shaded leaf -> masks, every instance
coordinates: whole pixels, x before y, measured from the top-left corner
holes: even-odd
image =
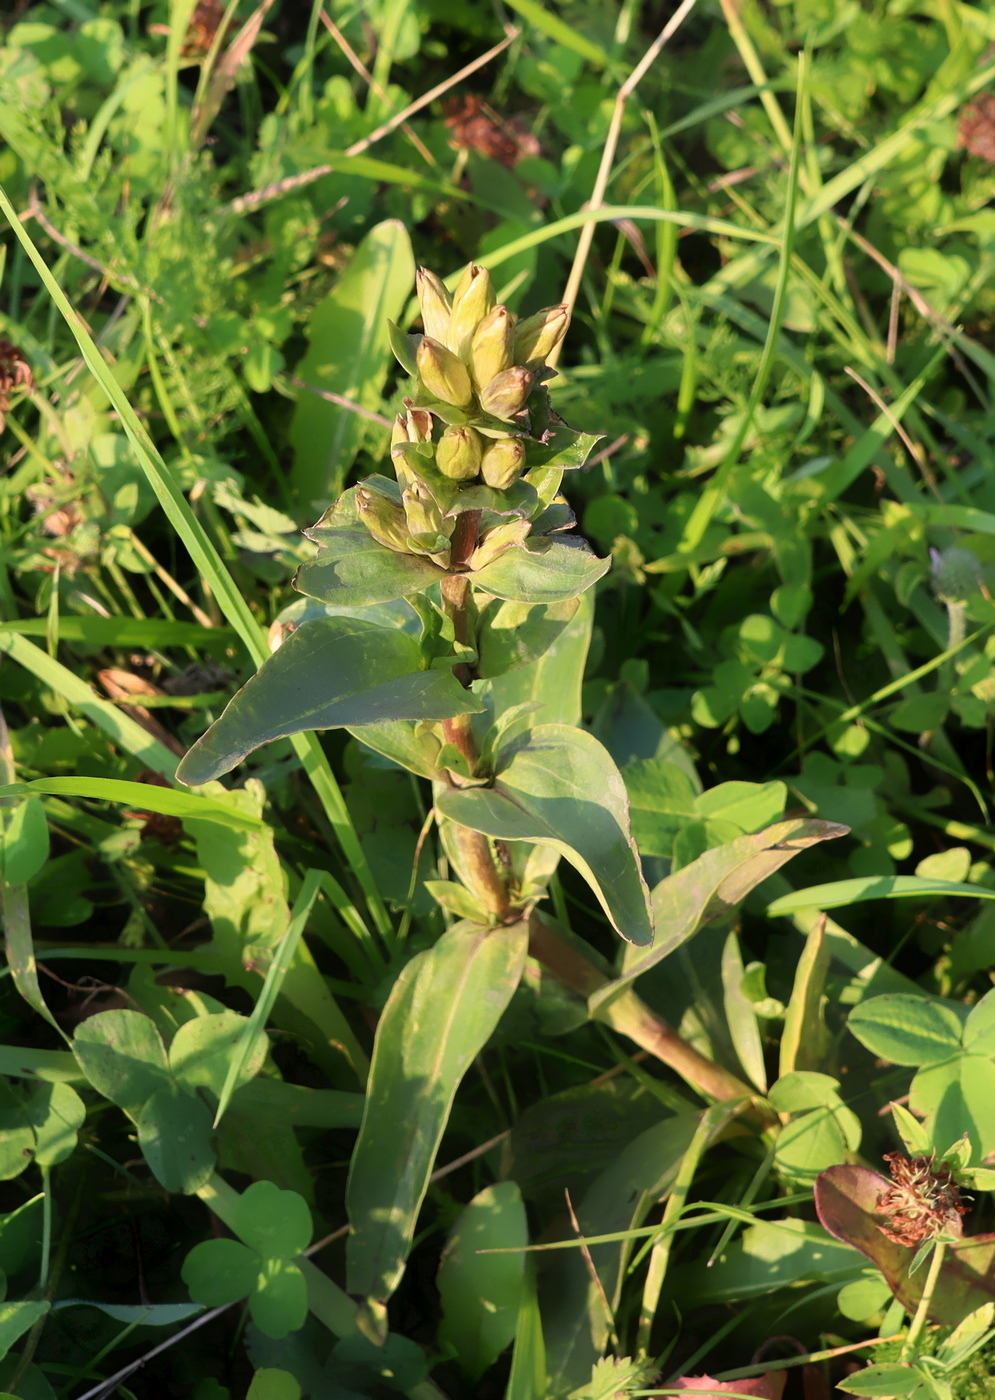
[[[348,1291],[378,1298],[390,1297],[402,1276],[418,1213],[455,1094],[467,1069],[491,1035],[521,978],[527,950],[527,924],[488,929],[466,924],[455,924],[434,947],[411,960],[396,981],[378,1026],[362,1127],[352,1158],[347,1191],[347,1206],[352,1229],[347,1245]]]
[[[442,578],[444,572],[425,556],[396,552],[374,540],[359,516],[355,501],[356,488],[350,488],[306,534],[321,547],[317,556],[301,565],[294,579],[294,587],[303,594],[340,608],[357,607],[389,602],[414,594]]]
[[[508,547],[491,563],[469,575],[474,586],[501,599],[534,603],[555,603],[571,599],[584,592],[608,571],[612,560],[595,557],[579,537],[561,536],[555,539],[531,536],[523,544]]]
[[[438,809],[451,820],[495,838],[547,843],[574,865],[589,884],[612,925],[623,939],[646,945],[652,937],[645,885],[629,830],[627,800],[623,781],[608,752],[593,736],[565,725],[539,725],[497,751],[494,784],[486,788],[442,790],[435,799]]]
[[[257,1274],[254,1290],[249,1299],[249,1310],[253,1320],[265,1335],[278,1340],[303,1326],[308,1314],[307,1285],[303,1274],[298,1266],[290,1260],[279,1258],[265,1258]]]
[[[945,1060],[960,1049],[964,1022],[954,1009],[937,1000],[896,994],[886,994],[863,1001],[851,1011],[846,1025],[852,1034],[875,1055],[896,1064],[908,1066],[930,1065]]]
[[[877,1211],[877,1202],[892,1183],[871,1169],[851,1165],[832,1166],[815,1180],[815,1204],[821,1223],[834,1237],[858,1250],[875,1264],[905,1309],[913,1314],[920,1300],[927,1271],[924,1267],[909,1273],[917,1250],[888,1239],[879,1228],[886,1218]],[[929,1309],[931,1318],[946,1325],[956,1325],[969,1314],[995,1298],[995,1235],[981,1235],[959,1240],[948,1247]]]
[[[577,612],[580,602],[579,598],[569,598],[560,602],[545,605],[494,600],[481,610],[477,633],[478,660],[476,670],[482,678],[495,677],[534,661],[543,655],[554,643]]]
[[[116,1010],[98,1013],[81,1023],[75,1032],[73,1050],[78,1063],[93,1087],[135,1119],[148,1098],[169,1083],[166,1053],[159,1033],[151,1019],[141,1013],[128,1010]]]
[[[205,1184],[215,1167],[215,1157],[211,1146],[212,1116],[203,1101],[168,1083],[154,1092],[141,1109],[137,1121],[139,1143],[150,1168],[158,1181],[168,1191],[192,1194]]]
[[[314,618],[297,629],[235,696],[215,724],[193,746],[176,771],[180,781],[193,785],[207,782],[231,770],[254,749],[272,740],[308,730],[390,721],[449,718],[481,707],[448,671],[422,671],[419,645],[408,634],[351,617]]]

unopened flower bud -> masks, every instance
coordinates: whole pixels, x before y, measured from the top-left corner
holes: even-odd
[[[464,272],[453,294],[452,312],[446,342],[451,350],[464,360],[468,358],[472,336],[479,323],[494,307],[495,297],[490,275],[486,270],[471,263]]]
[[[416,444],[410,441],[402,441],[394,446],[391,451],[391,458],[397,480],[402,489],[417,481],[423,481],[425,476],[431,469],[431,461],[425,457]]]
[[[527,364],[543,363],[565,334],[569,321],[569,313],[566,305],[557,305],[542,310],[518,324],[514,335],[513,356],[516,363]]]
[[[469,566],[471,571],[482,569],[510,547],[521,544],[529,534],[531,526],[528,520],[518,518],[506,521],[487,532],[470,557]]]
[[[532,389],[534,381],[534,374],[522,365],[515,365],[497,374],[480,392],[479,399],[481,407],[485,412],[502,419],[510,419],[522,409]]]
[[[497,374],[511,366],[513,361],[511,352],[514,320],[506,306],[498,305],[491,310],[478,325],[472,337],[469,355],[469,361],[472,379],[478,387],[487,385]]]
[[[402,493],[403,511],[410,535],[423,538],[431,541],[443,532],[443,518],[441,510],[425,483],[415,480],[410,485],[405,487]]]
[[[425,334],[440,342],[445,343],[447,337],[452,307],[452,298],[441,279],[435,273],[421,267],[416,274],[416,288]]]
[[[433,427],[433,416],[428,410],[415,408],[410,399],[405,399],[406,417],[409,436],[408,440],[417,443],[431,442]]]
[[[356,491],[355,500],[360,517],[375,540],[396,552],[408,552],[408,529],[405,512],[402,508],[379,494],[359,486]]]
[[[438,444],[436,452],[436,464],[440,472],[450,480],[467,481],[476,477],[480,471],[483,447],[480,435],[470,426],[454,426],[446,429]]]
[[[418,346],[416,359],[418,375],[427,392],[433,397],[445,403],[458,407],[465,407],[472,399],[472,389],[468,371],[462,361],[442,344],[426,335]]]
[[[525,446],[521,439],[507,438],[497,440],[489,444],[483,455],[481,467],[484,482],[489,486],[505,491],[517,480],[523,466],[525,457]]]

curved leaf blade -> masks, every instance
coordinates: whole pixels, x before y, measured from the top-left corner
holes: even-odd
[[[630,831],[627,796],[622,777],[606,749],[592,736],[567,725],[539,725],[498,751],[496,780],[491,788],[449,789],[437,795],[436,806],[449,819],[498,839],[527,841],[550,845],[571,862],[588,883],[617,934],[640,947],[653,940],[647,891]]]
[[[334,616],[314,619],[301,625],[234,697],[216,723],[195,743],[176,771],[179,781],[196,786],[226,773],[262,744],[303,731],[400,720],[443,719],[480,708],[449,671],[422,671],[419,645],[407,634],[358,619]]]
[[[808,909],[826,910],[878,898],[891,898],[945,896],[960,896],[981,899],[995,899],[995,889],[965,883],[911,876],[866,876],[837,881],[794,891],[775,900],[768,906],[767,913],[771,918]]]
[[[461,923],[450,928],[433,948],[415,957],[401,973],[389,997],[377,1031],[363,1122],[352,1160],[346,1198],[352,1230],[347,1243],[348,1291],[377,1299],[388,1299],[399,1283],[414,1234],[415,1223],[456,1091],[470,1064],[488,1040],[519,983],[525,964],[528,934],[526,923],[492,929]]]
[[[611,558],[597,558],[578,537],[547,538],[530,536],[522,545],[509,547],[493,561],[470,575],[473,585],[503,600],[547,604],[565,601],[583,593],[608,572]]]

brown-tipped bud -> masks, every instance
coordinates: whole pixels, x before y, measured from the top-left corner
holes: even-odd
[[[392,427],[391,436],[391,450],[401,443],[409,441],[407,420],[406,415],[398,413],[395,417]]]
[[[410,399],[405,399],[406,417],[409,436],[408,440],[417,443],[431,442],[433,427],[433,416],[428,410],[415,408]]]
[[[512,349],[514,318],[505,305],[498,305],[491,310],[478,325],[472,337],[469,354],[469,362],[472,380],[478,388],[487,385],[497,374],[513,365]]]
[[[534,374],[523,366],[516,365],[497,374],[480,392],[479,399],[481,407],[485,412],[502,419],[510,419],[524,407],[534,383]]]
[[[470,557],[469,566],[471,571],[482,569],[510,547],[523,543],[531,528],[530,521],[518,518],[504,522],[487,532]]]
[[[355,500],[360,517],[375,540],[396,552],[408,552],[408,527],[404,509],[377,493],[360,486],[356,491]]]
[[[403,510],[412,544],[433,553],[445,547],[455,522],[444,521],[441,509],[428,488],[423,482],[415,480],[402,491]]]
[[[507,438],[494,441],[486,449],[482,457],[481,470],[484,482],[489,486],[502,490],[508,489],[518,478],[524,465],[525,453],[525,446],[521,439]]]
[[[472,335],[480,322],[495,306],[495,297],[490,275],[485,269],[471,263],[464,272],[453,295],[452,313],[446,342],[450,349],[464,360],[468,359]]]
[[[480,472],[483,444],[480,435],[470,426],[454,426],[446,429],[438,444],[436,452],[436,464],[440,472],[449,479],[459,481],[473,480]]]
[[[422,339],[417,351],[417,373],[428,394],[445,403],[458,407],[465,407],[472,399],[472,389],[468,371],[462,361],[442,344],[427,336]]]
[[[515,332],[513,348],[513,357],[516,363],[527,364],[540,364],[545,362],[548,356],[564,336],[569,322],[569,313],[566,305],[557,305],[542,310],[519,323]]]
[[[442,343],[446,343],[452,307],[452,298],[441,279],[428,269],[420,268],[416,275],[416,290],[422,317],[425,334]]]

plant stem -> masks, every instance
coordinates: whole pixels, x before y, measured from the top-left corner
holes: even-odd
[[[926,1323],[929,1309],[940,1274],[946,1250],[946,1242],[941,1239],[936,1242],[920,1300],[902,1348],[900,1360],[907,1363],[914,1356],[917,1343]]]

